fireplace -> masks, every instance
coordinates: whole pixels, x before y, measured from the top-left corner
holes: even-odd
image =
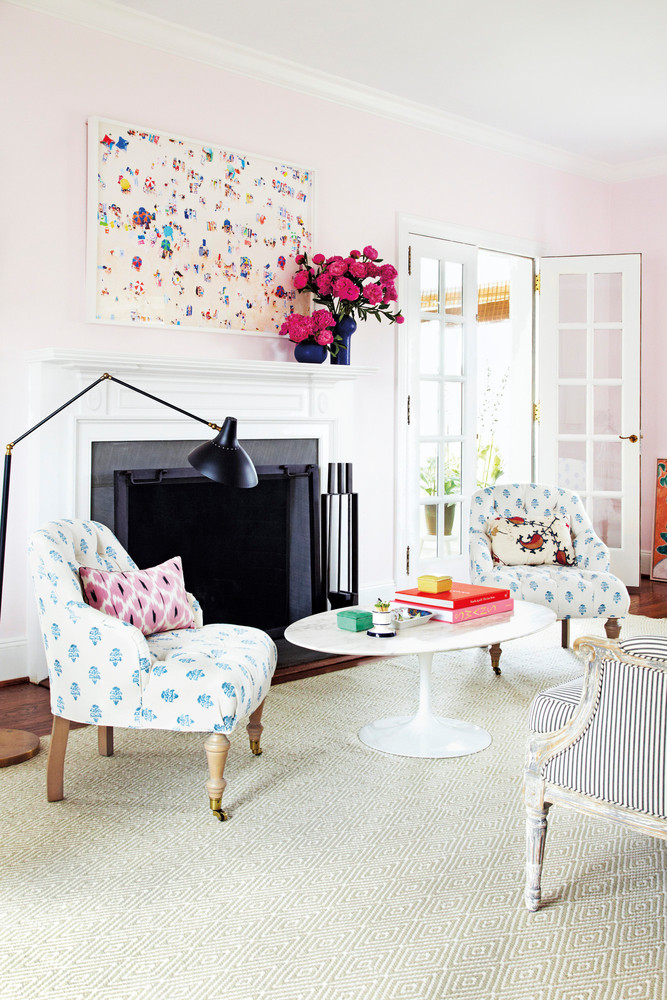
[[[376,370],[351,366],[301,365],[279,361],[108,354],[94,351],[47,349],[30,353],[30,418],[35,422],[107,371],[180,407],[219,423],[230,413],[239,419],[239,438],[257,466],[318,466],[321,475],[330,462],[348,461],[354,455],[355,437],[353,392],[356,380]],[[126,441],[126,455],[113,469],[187,469],[187,454],[202,439],[194,422],[107,380],[44,426],[26,447],[33,450],[32,475],[26,508],[29,531],[50,519],[66,516],[94,517],[108,524],[113,513],[113,477],[99,471],[98,447]],[[31,590],[26,599],[28,626],[25,674],[38,681],[47,675]],[[144,444],[181,449],[175,456],[159,454],[147,461],[140,457]],[[260,454],[252,454],[251,442],[262,442]],[[301,443],[306,440],[315,451],[304,452]]]
[[[187,464],[187,455],[199,441],[94,442],[92,451],[91,516],[107,525],[141,568],[157,564],[175,555],[182,556],[186,586],[202,604],[205,622],[228,621],[264,629],[274,638],[281,638],[285,627],[296,619],[325,609],[320,553],[320,492],[317,440],[305,438],[284,440],[267,439],[242,442],[258,471],[259,485],[249,490],[229,488],[208,480]]]
[[[279,466],[257,466],[259,484],[251,490],[240,490],[223,486],[200,475],[194,468],[117,470],[115,474],[115,535],[140,567],[154,566],[176,555],[181,556],[186,585],[202,605],[204,622],[231,622],[261,629],[275,639],[282,639],[285,627],[298,619],[326,609],[320,559],[320,507],[318,466],[283,465]]]

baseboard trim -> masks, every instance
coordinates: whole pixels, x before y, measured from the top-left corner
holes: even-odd
[[[0,640],[0,683],[14,683],[29,679],[29,673],[27,665],[27,641],[25,636]]]
[[[640,553],[640,571],[642,576],[650,577],[651,569],[651,552],[643,549]]]

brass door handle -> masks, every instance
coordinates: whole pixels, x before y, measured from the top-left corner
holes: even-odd
[[[639,439],[637,435],[636,434],[632,434],[628,436],[625,436],[619,435],[619,439],[624,440],[628,440],[632,443],[636,443]]]

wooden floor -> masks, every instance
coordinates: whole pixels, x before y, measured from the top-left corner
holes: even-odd
[[[8,728],[26,730],[40,736],[50,734],[52,719],[50,711],[48,687],[26,683],[15,683],[0,687],[0,728]],[[641,585],[631,592],[630,613],[656,618],[667,617],[667,582],[653,582],[647,579],[642,579]],[[292,680],[299,676],[305,676],[346,667],[357,661],[347,659],[341,662],[330,659],[318,665],[311,664],[298,675],[290,671],[278,680]]]

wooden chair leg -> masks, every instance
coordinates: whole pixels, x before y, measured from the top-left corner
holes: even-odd
[[[609,618],[605,623],[605,631],[608,639],[615,639],[619,638],[621,631],[621,626],[619,620],[616,618]]]
[[[547,829],[547,816],[550,806],[549,802],[544,804],[542,809],[528,808],[526,824],[526,876],[525,903],[528,910],[533,912],[538,909],[541,899],[541,877]]]
[[[109,726],[98,726],[98,746],[99,754],[105,756],[112,756],[114,751],[113,742],[113,727]]]
[[[489,647],[489,651],[491,658],[492,667],[496,675],[500,675],[501,671],[499,664],[502,651],[499,643],[495,643]]]
[[[211,811],[221,821],[228,819],[226,812],[221,807],[222,796],[227,783],[223,777],[224,769],[230,744],[229,739],[223,734],[216,733],[209,735],[205,742],[204,746],[207,758],[209,774],[209,779],[205,784],[209,797]]]
[[[261,755],[262,751],[260,744],[261,734],[264,728],[261,723],[261,719],[264,706],[264,700],[250,716],[246,727],[250,743],[250,749],[254,755]]]
[[[57,716],[53,717],[52,735],[47,762],[47,798],[48,802],[59,801],[64,798],[64,762],[70,725],[70,720]]]
[[[562,648],[569,648],[570,642],[570,618],[565,618],[561,620],[562,632],[562,640],[561,642]]]

